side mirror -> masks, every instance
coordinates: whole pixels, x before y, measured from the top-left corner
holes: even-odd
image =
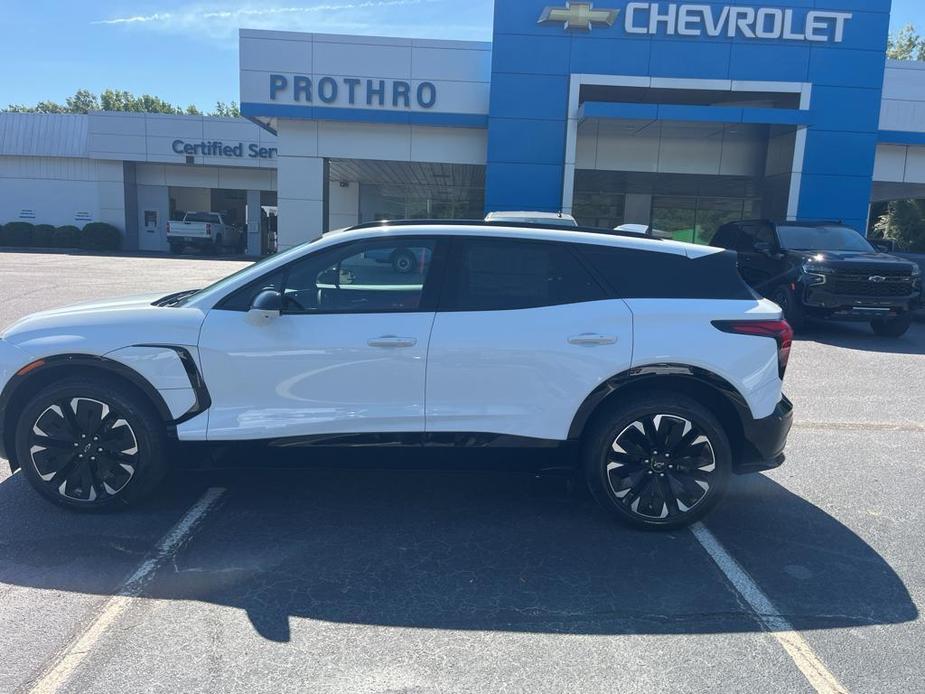
[[[880,252],[891,253],[895,251],[895,243],[893,240],[881,239],[868,239],[873,247]]]
[[[256,295],[247,314],[247,321],[254,325],[264,325],[277,318],[281,315],[283,304],[283,296],[278,290],[266,289]]]

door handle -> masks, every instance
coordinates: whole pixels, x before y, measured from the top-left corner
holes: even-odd
[[[617,342],[617,337],[613,336],[607,336],[594,333],[584,333],[568,338],[569,344],[584,346],[593,346],[613,344]]]
[[[387,348],[401,348],[414,346],[417,342],[417,338],[390,336],[381,336],[383,337],[369,339],[367,343],[370,347]]]

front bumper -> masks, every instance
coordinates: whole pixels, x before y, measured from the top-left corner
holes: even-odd
[[[860,320],[867,321],[877,318],[888,318],[917,308],[921,302],[921,291],[911,285],[885,290],[898,291],[903,288],[907,293],[896,295],[865,295],[834,293],[824,283],[823,285],[805,286],[802,289],[801,303],[809,315],[821,318],[828,318],[838,320]]]
[[[793,405],[786,396],[782,396],[772,414],[760,419],[743,419],[743,444],[735,468],[737,475],[772,469],[781,465],[785,459],[784,450],[793,419]]]

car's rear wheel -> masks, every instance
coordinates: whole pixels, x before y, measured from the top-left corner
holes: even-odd
[[[878,319],[871,321],[871,327],[875,334],[879,336],[896,338],[904,335],[910,329],[912,322],[912,318],[908,311],[894,318],[888,319]]]
[[[656,528],[672,528],[687,525],[704,516],[722,497],[731,474],[731,452],[726,432],[711,412],[694,400],[683,395],[664,393],[642,397],[607,410],[597,420],[588,433],[583,450],[585,476],[591,492],[603,507],[621,520],[637,527]]]
[[[16,454],[23,471],[31,485],[43,496],[58,505],[77,510],[96,510],[120,507],[137,501],[151,492],[163,479],[167,471],[165,429],[153,406],[139,393],[115,380],[74,377],[64,379],[39,391],[28,402],[22,410],[16,430]]]
[[[175,254],[181,254],[184,250],[185,246],[182,242],[169,242],[170,253]]]

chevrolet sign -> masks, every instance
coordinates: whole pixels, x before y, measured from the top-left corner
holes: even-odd
[[[625,8],[623,29],[627,34],[660,35],[695,37],[699,36],[839,43],[843,41],[846,23],[853,18],[853,13],[823,10],[808,10],[802,18],[798,10],[788,8],[651,2],[628,2]],[[561,24],[565,29],[589,31],[593,25],[613,26],[620,11],[616,9],[595,9],[591,3],[567,2],[564,7],[546,7],[538,20],[542,24]]]
[[[565,7],[546,7],[538,20],[538,24],[561,24],[565,29],[590,31],[593,24],[612,26],[617,18],[619,10],[594,9],[591,3],[575,3],[567,2]]]

